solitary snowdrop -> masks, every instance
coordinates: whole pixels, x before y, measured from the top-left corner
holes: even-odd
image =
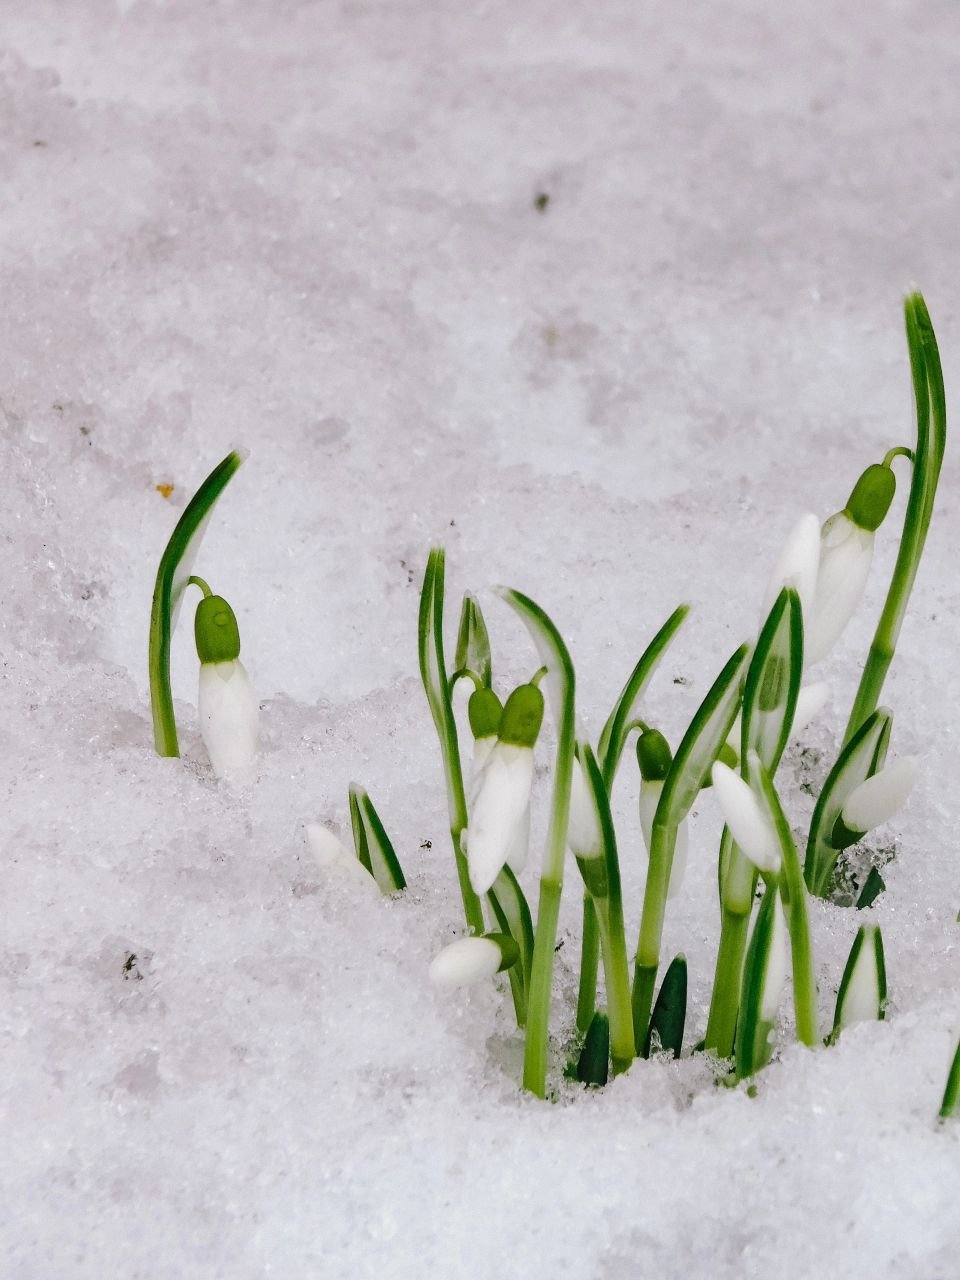
[[[817,585],[818,566],[820,559],[820,529],[818,517],[811,512],[800,517],[792,529],[768,581],[763,603],[762,616],[766,617],[784,586],[794,588],[799,596],[805,621],[811,607]]]
[[[366,888],[378,891],[375,880],[358,859],[329,828],[317,823],[307,823],[306,830],[308,845],[313,855],[317,866],[323,876],[331,872]]]
[[[491,933],[482,936],[461,938],[445,947],[432,961],[429,970],[430,979],[436,985],[448,988],[456,988],[471,985],[493,976],[498,972],[509,968],[518,960],[519,951],[511,935],[500,933]]]
[[[651,847],[653,824],[667,774],[672,763],[672,753],[664,735],[655,729],[649,729],[640,734],[637,743],[637,753],[641,776],[639,800],[639,813],[642,836],[648,855]],[[688,828],[685,818],[678,828],[667,896],[671,899],[676,897],[682,888],[688,857]]]
[[[779,842],[773,825],[750,786],[741,776],[718,760],[712,767],[711,773],[714,789],[726,824],[735,842],[760,871],[775,874],[779,872],[781,861]]]
[[[819,569],[811,611],[805,611],[805,662],[807,666],[817,663],[829,653],[847,626],[862,598],[872,562],[876,530],[887,514],[895,492],[895,476],[890,466],[875,464],[865,471],[856,484],[846,507],[825,521],[820,536]]]
[[[534,767],[533,749],[543,718],[543,695],[534,684],[526,684],[515,689],[508,699],[502,714],[497,740],[490,751],[476,786],[465,839],[470,881],[475,892],[481,896],[490,889],[508,858],[517,861],[518,845],[525,845]]]
[[[200,732],[217,777],[238,781],[246,781],[252,772],[257,750],[259,705],[243,664],[239,661],[240,639],[235,615],[227,600],[212,594],[206,584],[194,578],[204,591],[204,598],[197,608],[195,620],[196,647],[200,661],[198,707]]]
[[[834,831],[833,844],[840,840],[843,846],[854,843],[867,833],[887,821],[897,813],[909,797],[915,783],[918,770],[917,757],[902,757],[863,782],[852,791],[845,801]]]

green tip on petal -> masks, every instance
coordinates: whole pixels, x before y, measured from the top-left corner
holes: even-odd
[[[855,524],[868,531],[875,531],[885,519],[894,497],[896,488],[896,477],[891,467],[881,464],[873,464],[865,470],[856,483],[845,508],[846,512]]]
[[[237,660],[240,652],[239,630],[235,614],[228,602],[222,596],[210,595],[201,600],[197,608],[195,618],[195,634],[197,651],[201,663],[217,663]]]
[[[637,741],[637,756],[641,775],[644,781],[652,782],[665,779],[672,763],[673,757],[667,740],[659,730],[653,729],[642,732]]]
[[[472,735],[478,739],[498,735],[503,710],[503,706],[497,694],[491,688],[483,687],[473,691],[468,704],[468,716]]]
[[[531,683],[517,687],[510,695],[503,709],[499,730],[500,742],[533,748],[542,724],[544,712],[544,698],[539,688]]]

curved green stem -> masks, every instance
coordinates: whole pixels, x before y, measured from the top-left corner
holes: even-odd
[[[940,359],[933,327],[922,296],[917,292],[906,299],[905,320],[917,415],[917,437],[911,485],[898,554],[889,589],[862,675],[844,737],[845,746],[878,705],[887,672],[892,661],[924,547],[933,509],[946,440],[946,407]]]

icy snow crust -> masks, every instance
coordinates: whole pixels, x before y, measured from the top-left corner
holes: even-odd
[[[111,4],[34,2],[0,9],[3,530],[3,859],[1,1273],[12,1280],[496,1277],[956,1277],[960,1234],[960,1127],[933,1124],[960,1023],[957,953],[958,452],[948,452],[938,512],[885,700],[897,710],[892,752],[925,757],[915,797],[874,847],[898,846],[879,903],[891,994],[889,1021],[851,1029],[831,1052],[789,1048],[758,1080],[758,1097],[716,1087],[703,1059],[640,1064],[603,1092],[584,1094],[561,1078],[572,1017],[580,892],[571,866],[557,959],[553,1106],[524,1096],[509,997],[493,985],[451,994],[428,985],[428,961],[462,927],[436,747],[415,664],[416,595],[429,543],[447,544],[451,613],[465,588],[479,590],[494,637],[501,691],[537,665],[521,626],[485,588],[500,581],[530,592],[562,626],[579,669],[579,715],[594,736],[646,640],[681,598],[697,606],[646,703],[674,741],[726,655],[752,630],[771,557],[801,510],[835,511],[861,468],[913,431],[899,299],[913,283],[926,289],[955,406],[960,385],[957,231],[960,15],[946,2],[812,5],[617,3]],[[198,568],[237,608],[247,665],[264,702],[261,779],[241,793],[216,785],[198,742],[190,629],[181,623],[174,670],[184,760],[153,755],[144,667],[150,594],[159,553],[187,496],[235,441],[253,450],[214,518]],[[823,669],[834,701],[784,763],[784,801],[799,826],[835,748],[888,573],[903,492],[879,543],[866,609]],[[367,785],[394,839],[411,888],[392,903],[318,872],[301,824],[324,820],[347,834],[346,789],[353,777]],[[687,1046],[701,1033],[717,935],[715,801],[703,796],[692,824],[687,892],[668,909],[664,956],[686,951],[693,981]],[[824,1020],[858,922],[854,911],[813,905]],[[632,756],[616,787],[630,937],[635,938],[643,870]],[[542,847],[549,734],[540,747],[533,839]]]

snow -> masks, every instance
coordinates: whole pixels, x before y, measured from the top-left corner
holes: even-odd
[[[811,906],[824,1022],[859,922],[882,925],[891,1001],[887,1022],[852,1027],[829,1052],[788,1045],[748,1094],[716,1087],[701,1056],[641,1064],[601,1092],[583,1092],[561,1079],[575,989],[579,891],[572,868],[560,923],[551,1105],[519,1092],[521,1048],[504,990],[437,991],[428,961],[462,930],[437,748],[416,668],[417,591],[429,545],[447,545],[450,628],[463,590],[477,590],[493,633],[501,693],[538,663],[520,623],[488,588],[499,581],[528,592],[555,617],[578,664],[578,714],[593,739],[642,647],[680,599],[696,605],[645,704],[673,742],[724,659],[754,631],[765,577],[799,513],[836,511],[862,467],[911,437],[911,406],[899,302],[908,287],[923,287],[940,336],[949,396],[960,383],[957,230],[960,26],[945,0],[819,5],[570,3],[170,3],[41,0],[0,10],[2,521],[2,832],[0,1273],[14,1280],[212,1280],[458,1277],[813,1276],[951,1280],[960,1243],[960,1126],[933,1122],[960,1027],[956,844],[958,464],[949,450],[927,553],[884,698],[897,711],[891,753],[924,758],[914,797],[873,846],[898,849],[872,911]],[[212,521],[197,568],[237,609],[245,663],[263,701],[260,779],[243,791],[215,783],[196,730],[196,667],[188,626],[180,625],[173,667],[184,759],[153,754],[144,658],[153,574],[179,509],[209,469],[237,442],[252,450]],[[902,492],[879,539],[865,606],[821,674],[832,701],[784,763],[784,800],[799,826],[840,734],[890,566]],[[692,974],[688,1046],[703,1030],[716,938],[716,802],[697,803],[685,891],[668,909],[664,956],[685,950]],[[366,785],[392,836],[411,888],[390,902],[316,868],[303,824],[322,821],[348,838],[347,785]],[[635,937],[644,865],[629,756],[616,790],[629,940]],[[543,841],[550,731],[539,751],[533,841]]]

